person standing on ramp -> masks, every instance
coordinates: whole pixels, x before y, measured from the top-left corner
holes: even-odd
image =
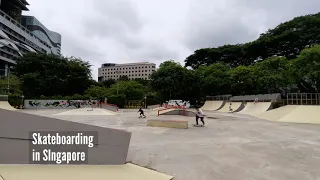
[[[142,108],[141,106],[138,112],[140,112],[140,117],[139,118],[143,117],[146,118],[145,114],[144,116],[144,110],[143,112]]]
[[[196,108],[196,125],[194,126],[198,126],[199,125],[198,122],[199,117],[201,121],[204,127],[205,124],[204,119],[204,115],[203,111],[199,108]]]

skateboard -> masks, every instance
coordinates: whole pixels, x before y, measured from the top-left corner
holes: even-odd
[[[191,124],[195,127],[204,127],[204,125],[201,125]]]
[[[141,117],[138,118],[147,118],[145,117],[139,116]]]

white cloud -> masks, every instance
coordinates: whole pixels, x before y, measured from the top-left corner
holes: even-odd
[[[115,0],[111,1],[101,0],[70,0],[66,1],[60,0],[51,1],[47,0],[27,0],[30,4],[30,11],[25,13],[34,16],[42,22],[48,29],[59,32],[62,36],[62,51],[64,55],[80,57],[94,65],[93,70],[94,79],[97,79],[97,69],[102,63],[109,62],[119,63],[149,61],[159,64],[165,60],[174,59],[183,64],[185,58],[198,48],[219,46],[224,44],[241,43],[253,40],[261,33],[284,21],[289,20],[296,16],[316,13],[320,4],[319,0],[285,0],[281,1],[275,0],[179,0],[172,1],[166,0]]]

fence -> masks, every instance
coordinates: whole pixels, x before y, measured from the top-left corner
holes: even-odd
[[[281,94],[279,93],[275,93],[277,94],[264,94],[252,95],[238,96],[234,96],[230,98],[230,101],[236,101],[240,102],[244,101],[248,102],[257,101],[261,102],[268,101],[268,102],[272,101],[276,101],[281,100]]]
[[[206,96],[206,100],[228,100],[233,96],[231,95],[219,95],[215,96]]]
[[[320,105],[320,93],[288,93],[287,95],[287,99],[286,101],[287,105]]]

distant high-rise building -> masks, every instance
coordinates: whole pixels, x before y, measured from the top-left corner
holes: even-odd
[[[122,76],[127,76],[129,80],[136,79],[142,79],[149,80],[150,75],[156,70],[156,64],[147,62],[141,62],[139,63],[132,63],[120,64],[108,63],[102,64],[102,65],[98,70],[98,81],[104,81],[110,79],[117,80]]]
[[[35,18],[31,16],[22,16],[22,11],[28,11],[27,5],[29,5],[26,0],[0,0],[0,76],[7,75],[11,67],[16,64],[15,59],[22,56],[26,53],[30,52],[41,53],[53,54],[60,55],[61,51],[61,38],[60,34],[50,31]]]

